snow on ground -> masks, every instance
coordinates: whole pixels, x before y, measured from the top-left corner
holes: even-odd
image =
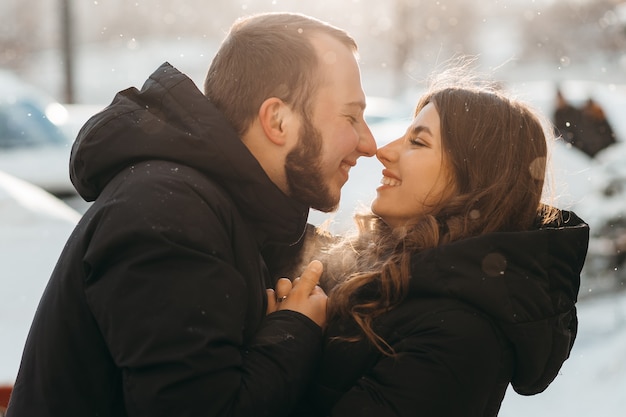
[[[626,291],[596,298],[589,298],[579,304],[579,332],[569,359],[564,364],[559,374],[548,388],[543,393],[528,397],[519,395],[509,388],[501,408],[500,417],[588,417],[592,416],[605,417],[624,417],[626,409]]]

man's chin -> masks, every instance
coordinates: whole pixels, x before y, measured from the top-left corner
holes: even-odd
[[[322,196],[318,195],[316,197],[318,198],[312,200],[310,204],[311,208],[324,213],[329,213],[337,211],[339,207],[340,198],[340,194],[336,196],[326,195],[325,198],[319,198]]]
[[[306,194],[302,193],[298,195],[294,194],[291,194],[290,197],[312,209],[325,213],[329,213],[333,212],[337,210],[339,206],[339,198],[332,198],[326,195],[326,198],[321,198],[320,194],[313,195],[307,192]]]
[[[338,207],[339,207],[339,203],[337,203],[332,206],[326,207],[324,206],[312,205],[311,208],[324,213],[329,213],[337,211]]]

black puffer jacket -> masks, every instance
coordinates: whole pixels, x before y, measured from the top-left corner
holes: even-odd
[[[402,303],[376,320],[374,328],[396,352],[396,356],[383,356],[363,339],[357,343],[338,340],[333,337],[360,335],[359,330],[351,320],[332,321],[329,325],[322,366],[308,397],[295,416],[399,416],[484,417],[497,415],[508,384],[521,394],[529,395],[543,391],[554,378],[569,355],[576,336],[577,322],[575,305],[580,283],[580,273],[586,256],[589,232],[588,226],[573,213],[563,212],[564,222],[524,232],[510,233],[494,233],[460,241],[423,252],[413,257],[409,293]],[[368,297],[374,296],[376,288],[365,288]]]
[[[263,170],[215,108],[188,78],[166,63],[153,74],[140,92],[133,88],[120,92],[109,107],[92,118],[82,129],[72,151],[71,174],[77,189],[86,200],[95,200],[70,237],[43,296],[29,336],[8,412],[9,417],[36,416],[280,416],[289,410],[305,386],[321,350],[321,329],[305,316],[285,310],[265,316],[270,273],[260,251],[269,244],[288,244],[298,241],[305,228],[308,208],[286,197],[267,177]]]

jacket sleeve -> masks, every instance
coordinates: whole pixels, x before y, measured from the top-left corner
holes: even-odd
[[[301,393],[321,350],[321,329],[306,317],[295,312],[281,311],[264,317],[265,311],[251,312],[250,280],[260,280],[262,276],[244,277],[236,267],[230,248],[233,244],[226,228],[224,214],[212,207],[184,182],[174,182],[161,189],[153,181],[136,187],[131,184],[125,193],[138,193],[130,200],[118,205],[119,199],[111,198],[112,204],[93,216],[99,216],[84,260],[85,266],[90,272],[85,286],[86,300],[105,340],[122,382],[128,416],[280,416],[286,414]],[[250,316],[256,317],[259,328],[247,343],[243,335],[250,331]],[[256,299],[264,300],[264,285],[260,283]],[[252,306],[262,310],[264,302],[255,302]],[[238,262],[258,263],[258,258]]]
[[[483,318],[468,311],[450,310],[430,315],[426,321],[420,323],[415,332],[399,339],[393,346],[397,356],[382,356],[376,363],[347,393],[343,394],[330,413],[334,417],[385,417],[416,416],[435,417],[496,415],[507,385],[507,376],[511,371],[511,366],[490,323]]]

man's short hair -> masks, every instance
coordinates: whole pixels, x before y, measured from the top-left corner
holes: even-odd
[[[308,107],[320,82],[318,58],[310,37],[316,34],[327,34],[344,44],[356,54],[357,48],[355,41],[344,31],[322,21],[303,15],[291,13],[266,13],[239,19],[233,25],[210,66],[204,85],[205,94],[223,114],[241,136],[245,133],[256,116],[263,101],[271,97],[277,97],[304,115],[309,111]]]

